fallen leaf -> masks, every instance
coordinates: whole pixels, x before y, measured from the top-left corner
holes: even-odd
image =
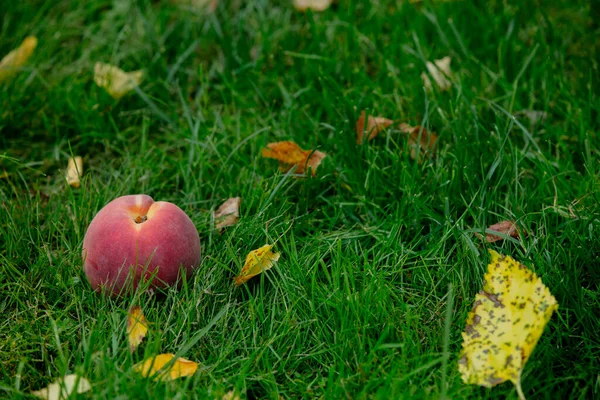
[[[154,380],[169,381],[182,377],[192,376],[196,371],[198,367],[197,363],[180,357],[168,367],[165,370],[165,366],[175,357],[174,354],[167,353],[151,357],[133,366],[134,371],[140,374],[146,378],[154,376]]]
[[[280,163],[280,169],[285,172],[289,171],[291,168],[296,167],[296,173],[300,174],[304,174],[307,169],[311,169],[313,177],[316,173],[316,170],[320,163],[326,156],[326,154],[317,150],[302,150],[296,143],[289,141],[269,143],[266,148],[262,150],[262,156],[266,158],[270,158],[278,160]]]
[[[434,154],[438,138],[436,134],[418,126],[413,126],[403,123],[398,126],[399,130],[407,134],[408,134],[408,142],[410,149],[410,155],[412,159],[420,160],[419,155],[425,156],[428,154]]]
[[[116,101],[135,88],[135,86],[139,86],[143,77],[143,71],[139,70],[138,71],[126,72],[116,66],[99,62],[96,62],[94,69],[94,80],[97,85],[105,89]]]
[[[222,400],[240,400],[240,396],[233,391],[232,389],[231,391],[230,391],[224,395],[223,394]]]
[[[34,36],[28,36],[23,41],[20,46],[7,54],[0,62],[0,82],[3,82],[18,72],[20,69],[28,60],[37,46],[37,38]]]
[[[74,374],[67,375],[44,388],[37,391],[32,392],[33,395],[43,399],[52,400],[67,399],[74,393],[84,393],[90,390],[91,386],[88,380]]]
[[[239,211],[241,201],[241,197],[233,197],[235,198],[230,198],[221,205],[213,215],[215,222],[216,229],[221,233],[224,228],[235,225],[238,221],[240,216]]]
[[[540,122],[542,123],[546,120],[547,116],[547,112],[543,111],[535,110],[529,110],[525,109],[527,110],[522,110],[516,113],[516,116],[523,116],[529,120],[530,124],[533,128],[536,124]]]
[[[248,254],[244,265],[239,276],[234,278],[235,285],[238,286],[244,283],[253,277],[273,267],[274,262],[278,261],[280,257],[280,253],[274,253],[271,251],[272,245],[265,245],[258,249],[252,251]]]
[[[332,0],[293,0],[293,5],[296,10],[301,12],[305,12],[309,9],[313,11],[320,12],[324,11],[330,7]]]
[[[182,5],[192,6],[191,7],[197,10],[203,11],[214,12],[218,6],[219,0],[172,0],[172,2]]]
[[[73,187],[78,188],[80,187],[80,177],[83,173],[83,162],[81,156],[76,156],[69,159],[65,177],[68,184]]]
[[[146,335],[148,331],[148,324],[146,319],[140,306],[134,306],[129,309],[127,320],[127,334],[131,352],[134,352],[141,343]]]
[[[362,144],[364,135],[366,133],[368,140],[372,140],[375,137],[381,132],[393,124],[392,120],[382,117],[376,117],[369,115],[367,119],[367,125],[365,133],[365,113],[364,109],[361,113],[356,125],[356,141],[358,145]]]
[[[484,280],[483,290],[476,295],[474,307],[467,317],[466,330],[462,333],[463,343],[458,367],[463,381],[468,384],[475,384],[487,387],[491,387],[508,380],[515,385],[520,396],[522,396],[520,381],[521,372],[535,347],[554,311],[558,308],[558,304],[548,289],[536,275],[525,266],[508,256],[503,256],[490,249],[491,259]]]
[[[510,236],[516,239],[520,238],[519,237],[519,233],[516,224],[512,221],[502,221],[492,225],[487,228],[488,231],[493,231],[501,233],[507,236]],[[485,238],[487,242],[492,243],[503,239],[505,238],[491,233],[487,233]]]
[[[426,64],[427,69],[440,89],[440,90],[444,91],[449,90],[452,84],[449,78],[453,77],[450,69],[451,57],[447,56],[441,59],[436,60],[432,63],[428,61]],[[429,76],[425,71],[421,75],[425,87],[428,91],[432,91],[432,85]]]

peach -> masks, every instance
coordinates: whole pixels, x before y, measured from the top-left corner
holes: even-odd
[[[128,195],[113,200],[98,212],[90,224],[84,237],[83,248],[84,271],[93,289],[97,291],[104,289],[110,294],[125,294],[135,289],[139,283],[151,280],[149,288],[164,288],[176,284],[184,273],[188,278],[199,265],[201,258],[201,250],[198,232],[190,218],[177,206],[168,202],[156,202],[148,195]]]

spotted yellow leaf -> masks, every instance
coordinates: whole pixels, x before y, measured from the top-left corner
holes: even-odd
[[[37,397],[48,400],[68,399],[74,393],[84,393],[90,390],[91,386],[88,380],[74,374],[70,375],[67,375],[53,383],[49,384],[46,388],[41,389],[37,391],[33,391],[32,394]]]
[[[491,258],[485,278],[483,289],[476,295],[474,307],[467,317],[466,331],[462,333],[463,341],[461,356],[459,362],[459,370],[465,383],[491,387],[508,380],[515,384],[520,397],[522,396],[520,381],[521,372],[558,304],[548,289],[537,276],[524,265],[507,256],[503,256],[490,249]]]
[[[148,324],[146,319],[140,306],[134,306],[130,308],[127,318],[127,334],[131,352],[135,351],[146,335],[148,331]]]
[[[97,85],[105,89],[113,98],[118,100],[136,87],[139,86],[143,77],[143,71],[138,71],[126,72],[116,66],[99,62],[96,62],[94,69],[94,80]]]
[[[20,46],[7,54],[0,62],[0,82],[5,81],[19,71],[19,70],[28,60],[37,46],[37,38],[34,36],[30,36],[25,38]]]
[[[154,380],[168,381],[177,379],[183,377],[191,376],[197,371],[198,365],[197,363],[180,357],[173,362],[172,361],[175,356],[170,353],[164,353],[147,359],[133,366],[134,371],[145,377],[154,377]]]
[[[280,253],[274,253],[270,250],[274,245],[266,245],[252,251],[248,254],[240,275],[234,278],[235,285],[238,286],[244,283],[253,277],[269,269],[273,266],[274,262],[278,261],[280,257]]]

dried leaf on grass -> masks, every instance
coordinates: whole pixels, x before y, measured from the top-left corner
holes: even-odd
[[[80,187],[80,177],[83,173],[83,161],[81,156],[76,156],[69,159],[65,177],[68,184],[73,187],[78,188]]]
[[[426,64],[426,67],[429,73],[433,78],[440,90],[445,91],[451,88],[452,84],[451,80],[452,74],[450,69],[451,57],[447,56],[441,59],[436,60],[432,63],[428,61]],[[424,71],[421,75],[425,88],[429,91],[433,90],[432,84],[428,74]]]
[[[316,173],[316,170],[322,161],[326,156],[326,154],[317,150],[304,150],[295,143],[290,141],[284,141],[280,142],[270,143],[262,151],[263,157],[268,158],[275,159],[280,162],[280,169],[285,172],[289,171],[291,168],[296,167],[296,173],[303,174],[309,169],[311,170],[313,177]]]
[[[143,71],[139,70],[138,71],[126,72],[116,66],[104,63],[96,62],[94,69],[94,80],[97,85],[105,89],[114,99],[118,100],[136,87],[139,86],[143,77]]]
[[[515,384],[520,397],[523,398],[520,383],[521,373],[553,313],[558,308],[558,304],[548,289],[536,275],[525,266],[508,256],[503,256],[490,249],[491,258],[485,278],[483,288],[476,296],[473,310],[469,313],[466,324],[466,330],[462,334],[463,339],[462,350],[459,362],[459,371],[465,383],[491,387],[508,380]]]
[[[140,306],[133,306],[129,311],[127,318],[127,334],[131,352],[134,352],[141,343],[145,337],[148,331],[148,324],[146,319]]]
[[[67,375],[45,388],[32,392],[32,395],[47,400],[52,400],[67,399],[74,393],[84,393],[90,390],[91,386],[88,380],[75,374]]]
[[[241,197],[233,197],[235,198],[230,198],[221,205],[213,215],[215,222],[216,229],[221,233],[225,227],[233,226],[238,222],[240,217],[239,210],[241,202]]]
[[[37,46],[38,42],[36,36],[28,36],[23,41],[20,46],[7,54],[0,62],[0,82],[3,82],[18,72],[21,67],[25,64],[30,57]]]
[[[280,257],[280,253],[274,253],[270,250],[274,245],[265,245],[258,249],[252,251],[248,254],[244,265],[239,276],[234,278],[235,285],[238,286],[246,282],[253,277],[273,267],[274,262],[278,261]]]
[[[230,391],[224,395],[223,394],[222,400],[238,400],[242,399],[240,397],[235,391],[232,390]]]
[[[438,136],[434,133],[427,130],[419,126],[412,126],[402,123],[397,128],[408,135],[408,142],[410,149],[410,155],[412,159],[420,159],[420,155],[424,156],[430,154],[434,154],[435,152]]]
[[[134,371],[140,374],[146,378],[153,377],[155,381],[171,381],[183,377],[192,376],[196,371],[198,367],[197,363],[180,357],[178,359],[171,363],[169,367],[165,366],[175,358],[174,354],[168,353],[164,353],[147,359],[133,366]]]
[[[316,12],[320,12],[324,11],[330,7],[332,0],[293,0],[293,5],[296,10],[301,12],[305,12],[309,9]]]
[[[376,137],[379,133],[387,128],[393,124],[393,121],[384,117],[376,117],[369,115],[367,119],[366,128],[366,133],[365,130],[365,118],[366,114],[364,110],[361,113],[356,125],[356,141],[358,145],[362,144],[365,133],[369,141]]]
[[[170,0],[174,3],[181,5],[190,6],[197,10],[203,11],[214,12],[219,4],[219,0]]]
[[[515,222],[506,220],[507,221],[502,221],[492,225],[487,228],[488,231],[493,231],[518,239],[519,235]],[[497,241],[504,240],[504,237],[496,235],[492,233],[486,233],[485,238],[487,242],[492,243]]]

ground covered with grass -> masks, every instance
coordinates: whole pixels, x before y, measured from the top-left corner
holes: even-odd
[[[3,2],[0,25],[0,58],[29,35],[38,36],[38,47],[22,70],[0,88],[0,396],[21,397],[71,372],[89,378],[92,398],[220,398],[231,390],[245,398],[516,398],[514,386],[507,382],[490,390],[462,383],[457,367],[466,317],[482,284],[491,249],[514,256],[537,273],[560,303],[523,372],[522,385],[527,398],[590,398],[600,396],[600,177],[598,53],[600,32],[589,2],[553,1],[364,2],[341,0],[323,13],[298,13],[288,1],[224,1],[210,14],[168,1]],[[84,232],[96,212],[117,196],[138,193],[176,203],[191,217],[199,232],[203,250],[203,264],[179,291],[112,299],[93,293],[82,270],[81,250]],[[411,157],[405,136],[389,131],[362,145],[356,144],[355,125],[362,110],[437,132],[437,152],[419,162]],[[276,162],[260,156],[267,143],[285,140],[328,154],[314,176],[301,179],[279,170]],[[131,368],[145,356],[169,351],[202,364],[195,376],[162,384],[138,377]],[[92,81],[96,61],[114,64],[128,71],[142,69],[146,75],[139,88],[117,102]],[[236,289],[233,283],[249,251],[271,242],[282,256],[274,268]],[[453,85],[449,91],[425,91],[421,77],[426,61],[452,56]],[[149,336],[134,354],[130,354],[125,331],[127,309],[141,304],[151,327]],[[242,197],[241,220],[221,235],[215,230],[211,212],[233,195]],[[525,234],[490,244],[475,234],[502,220],[514,220]],[[80,189],[69,187],[62,174],[70,155],[83,155],[85,172]],[[522,110],[540,110],[546,117],[532,122]]]

